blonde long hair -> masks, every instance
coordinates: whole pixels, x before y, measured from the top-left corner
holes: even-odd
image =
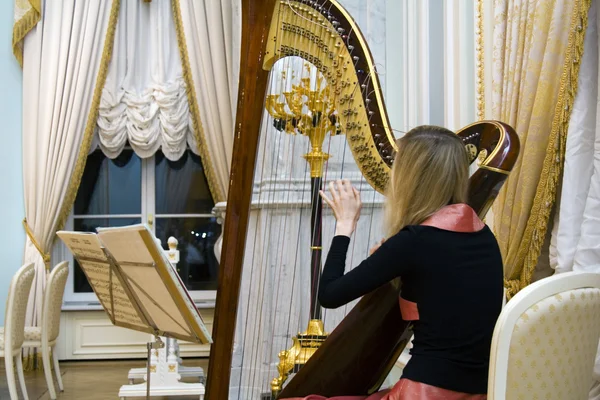
[[[393,236],[406,226],[420,224],[440,209],[449,204],[465,203],[467,198],[469,171],[469,161],[467,152],[464,145],[459,137],[451,131],[441,127],[424,125],[414,128],[403,137],[397,141],[398,151],[392,167],[391,175],[387,190],[385,213],[388,237]]]

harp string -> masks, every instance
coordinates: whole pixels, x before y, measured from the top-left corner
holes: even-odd
[[[330,163],[327,163],[323,175],[323,180],[322,185],[323,189],[326,193],[328,192],[329,174]],[[327,141],[327,153],[332,155],[332,157],[336,157],[336,152],[332,151],[332,144],[333,138],[331,134]],[[340,179],[343,175],[345,162],[346,146],[344,146],[341,157]],[[333,219],[325,217],[332,214],[328,206],[324,203],[324,209],[322,213],[322,218],[325,222],[328,218],[331,222]],[[322,319],[327,331],[328,331],[327,318],[328,310],[324,309],[322,312]],[[322,239],[323,243],[331,243],[331,241],[325,241],[325,224],[323,224],[322,235]],[[327,253],[325,252],[326,246],[323,246],[323,251],[322,255],[324,255],[323,260],[325,258]],[[321,280],[318,281],[316,293],[320,292],[319,291]],[[333,98],[338,97],[334,89],[332,92]],[[334,34],[333,43],[337,39],[337,35]],[[341,123],[340,116],[338,113],[338,123]],[[317,302],[315,302],[316,307],[321,305]],[[329,229],[331,233],[331,224],[329,224]],[[331,4],[328,11],[331,11]],[[333,229],[335,229],[335,224],[333,224]]]
[[[334,102],[336,95],[330,84],[316,67],[311,65],[311,71],[314,71],[315,84],[316,90],[328,90],[328,101]],[[318,234],[321,236],[321,248],[323,244],[323,209],[321,209],[321,219],[315,219],[312,229],[312,233],[311,237]],[[332,40],[330,28],[326,25],[320,24],[318,30],[320,34],[319,37],[327,37],[330,44]],[[321,174],[321,188],[323,188],[327,181],[327,173],[330,166],[328,162],[323,165],[323,170]],[[323,252],[321,252],[321,259],[315,263],[314,268],[311,272],[311,275],[318,273],[320,277],[322,264]],[[318,53],[322,58],[327,56],[324,52],[322,47],[318,47],[315,42],[311,42],[311,49],[310,53],[312,54],[315,47],[319,50],[313,53]],[[320,278],[315,282],[311,282],[311,293],[318,293]],[[316,298],[313,303],[311,299],[313,309],[309,310],[312,316],[317,310],[320,306]],[[326,153],[332,156],[336,156],[330,151],[331,136],[331,132],[326,139],[328,144]],[[321,3],[317,3],[317,8],[322,8],[325,3],[323,0]],[[324,82],[324,86],[317,87],[318,81]],[[329,115],[324,115],[323,118],[329,118]],[[313,257],[311,250],[311,265]],[[319,267],[319,271],[315,270]],[[320,319],[323,319],[322,314]],[[335,41],[335,37],[332,39]],[[312,190],[311,197],[312,199]]]
[[[279,302],[279,296],[281,289],[281,274],[285,264],[283,259],[284,255],[285,239],[280,246],[280,255],[275,265],[276,272],[276,276],[273,282],[273,289],[275,292],[275,301],[270,303],[271,307],[275,307],[275,312],[270,313],[271,317],[271,330],[270,339],[267,343],[267,348],[262,361],[268,367],[259,374],[259,382],[255,383],[255,386],[263,388],[264,392],[268,387],[269,379],[272,369],[272,365],[276,363],[277,359],[277,348],[282,340],[277,338],[281,330],[280,325],[287,322],[282,318],[278,318],[276,309]],[[284,212],[284,219],[283,226],[278,235],[279,240],[287,237],[286,233],[287,229],[289,216],[288,212],[295,213],[295,205],[290,206],[290,198],[294,181],[294,171],[295,161],[288,156],[295,154],[296,145],[297,141],[285,132],[277,132],[272,123],[268,127],[269,131],[274,135],[278,136],[280,140],[284,140],[291,145],[291,150],[284,152],[284,161],[289,163],[290,168],[287,191],[287,199],[285,206],[291,210]],[[283,65],[281,73],[281,84],[280,89],[276,89],[275,93],[280,98],[285,91],[293,84],[292,79],[288,75],[294,69],[290,67],[295,62],[289,56],[275,63],[274,68],[278,65]],[[284,177],[288,174],[281,174],[277,173],[277,177],[281,176]],[[291,318],[291,313],[288,313],[288,325]],[[276,208],[280,208],[280,203],[277,203]],[[291,202],[297,202],[296,198]],[[278,33],[282,31],[278,29]]]
[[[373,222],[377,213],[381,208],[376,199],[377,195],[376,191],[371,190],[371,199],[363,198],[363,202],[367,203],[369,209],[364,211],[362,220],[367,220],[367,241],[360,241],[353,239],[350,254],[349,266],[350,268],[356,264],[354,258],[364,258],[372,244],[371,236],[373,232]],[[363,195],[363,189],[367,187],[366,180],[357,167],[352,157],[346,160],[349,148],[344,137],[343,141],[338,139],[338,148],[341,148],[341,154],[342,154],[339,174],[339,178],[344,178],[346,175],[346,168],[347,162],[355,167],[353,172],[359,177],[357,183],[359,192]],[[368,74],[365,87],[362,90],[357,83],[353,89],[353,94],[357,95],[356,91],[361,91],[361,94],[373,94],[372,76],[376,71],[368,71]],[[326,309],[323,314],[323,319],[328,327],[333,328],[341,318],[346,315],[351,305],[344,306],[343,313],[337,312],[337,320],[335,315],[331,324],[329,323],[329,314]],[[330,164],[327,164],[324,175],[323,183],[325,187],[329,181],[328,173]],[[351,29],[347,36],[345,45],[348,46],[354,37],[354,33]],[[335,226],[335,221],[330,219],[329,227],[334,229],[330,231],[332,237]],[[329,136],[328,143],[328,148],[331,149],[333,140]],[[327,152],[335,156],[335,153],[330,150]],[[326,229],[324,226],[324,238],[326,234]],[[350,51],[351,58],[354,52]],[[354,66],[356,70],[356,61]],[[369,124],[371,122],[369,117]]]
[[[377,207],[375,203],[375,191],[372,191],[373,197],[370,202],[363,195],[363,189],[365,188],[366,180],[362,174],[358,173],[354,175],[359,177],[356,185],[364,205],[363,207],[361,221],[368,220],[367,241],[361,241],[357,240],[357,236],[353,235],[351,242],[353,242],[349,250],[349,257],[346,268],[351,270],[356,263],[355,258],[362,259],[368,254],[368,250],[371,244],[371,235],[373,223],[375,216],[375,211]],[[362,95],[368,94],[365,98],[375,91],[366,92],[370,90],[371,78],[374,71],[369,71],[363,87],[359,87],[358,80],[353,89],[353,96],[357,95],[357,90]],[[330,325],[335,326],[340,321],[335,319],[345,316],[355,303],[355,301],[345,305],[342,312],[334,313],[334,319]],[[340,173],[340,178],[344,178],[344,167],[346,164],[346,156],[348,148],[347,142],[344,143],[342,169]],[[346,38],[346,46],[349,46],[353,38],[354,31],[350,30]],[[356,71],[358,60],[353,63]],[[369,124],[371,124],[371,117],[369,117]],[[356,168],[357,172],[360,169]]]
[[[256,356],[259,350],[257,341],[253,340],[249,343],[246,342],[252,337],[256,336],[260,337],[262,324],[260,322],[262,311],[263,303],[259,301],[256,307],[252,307],[252,299],[254,290],[258,293],[262,292],[265,281],[262,275],[264,272],[262,268],[255,268],[256,264],[263,265],[265,260],[265,253],[259,245],[266,240],[270,227],[263,219],[261,213],[255,213],[256,215],[250,218],[255,219],[255,228],[258,232],[254,235],[252,255],[250,264],[251,268],[251,274],[249,282],[248,298],[246,302],[247,308],[245,330],[242,341],[242,358],[240,376],[240,391],[244,388],[246,392],[243,398],[251,398],[250,390],[252,389],[253,373],[256,369]],[[270,192],[263,193],[265,186],[264,181],[268,182],[270,177],[268,176],[269,172],[268,165],[270,162],[272,168],[272,161],[268,155],[266,147],[267,140],[262,139],[261,147],[262,149],[262,159],[261,168],[255,171],[255,176],[253,180],[253,185],[258,186],[258,199],[256,200],[253,192],[252,203],[256,203],[258,209],[271,202],[270,196]],[[244,362],[247,351],[250,346],[249,356],[252,363],[249,369]],[[264,128],[261,125],[261,133],[264,138],[265,135]],[[272,84],[272,75],[269,78],[269,88]],[[267,115],[267,120],[263,119],[263,124],[269,122]],[[253,331],[258,328],[260,332]],[[258,240],[262,235],[262,240]]]
[[[323,244],[331,241],[325,240],[327,232],[331,225],[326,222],[332,219],[326,217],[332,214],[326,204],[322,212],[322,220],[316,222],[322,224],[321,240]],[[327,189],[329,181],[329,170],[330,164],[329,162],[325,165],[322,177],[322,187],[327,193]],[[330,154],[334,158],[338,156],[338,152],[332,151],[332,145],[333,139],[331,133],[327,139],[327,148],[326,153]],[[343,147],[340,165],[340,178],[344,177],[344,168],[346,160],[346,146]],[[333,39],[331,35],[327,35],[330,45],[337,40],[337,35],[333,32],[329,31],[329,33],[333,33]],[[322,311],[322,320],[326,325],[327,319],[327,311],[326,309]],[[321,267],[325,255],[326,246],[322,245]],[[336,94],[334,89],[330,91],[332,97],[331,101],[335,101]],[[317,289],[313,292],[318,293],[320,283],[320,279],[317,283]],[[319,302],[314,302],[314,307],[320,307]],[[329,9],[326,11],[331,11],[332,4],[330,3]],[[325,2],[323,2],[318,6],[322,7]],[[338,124],[340,123],[339,119],[340,115],[338,113]],[[327,85],[331,85],[328,81]],[[316,225],[313,229],[317,229]],[[314,309],[310,311],[315,311]]]
[[[298,255],[301,245],[300,241],[301,237],[301,225],[304,218],[303,213],[304,209],[300,205],[299,215],[300,213],[299,231],[297,239],[296,248],[296,254]],[[302,17],[302,15],[298,14],[294,9],[290,7],[289,9],[293,14],[297,24],[300,19],[303,19],[305,23],[310,23],[314,24],[315,23]],[[290,312],[287,314],[291,317],[288,320],[288,327],[287,332],[290,332],[290,325],[292,312],[291,312],[293,304],[294,293],[292,293],[292,297],[290,300]],[[303,185],[302,196],[302,200],[299,204],[304,204],[304,196],[307,192],[306,188],[307,184],[307,180],[302,178]],[[293,281],[295,284],[296,273],[298,266],[298,256],[296,256],[295,258],[293,274]],[[302,320],[304,319],[302,313],[298,313],[297,328],[301,330]],[[314,75],[312,68],[308,71],[308,77],[310,81],[312,87],[313,75]],[[301,72],[300,80],[304,77],[305,70],[303,66],[304,65],[299,65]],[[313,235],[315,233],[316,225],[315,224],[311,229]],[[283,347],[289,347],[289,343],[283,343]],[[319,25],[319,30],[322,31],[323,27]],[[291,156],[296,157],[297,156],[295,152]],[[287,342],[286,337],[284,337],[284,342]],[[306,177],[306,171],[303,176],[303,178]],[[295,289],[295,285],[291,288]],[[311,146],[308,146],[309,151]],[[289,0],[287,4],[289,7]],[[303,60],[303,64],[306,62]],[[306,163],[305,166],[309,166]]]
[[[352,240],[352,246],[350,250],[350,256],[345,269],[350,269],[354,264],[354,259],[357,241],[356,239],[356,235],[353,235]],[[346,43],[346,47],[349,46],[354,32],[352,28],[347,34]],[[353,89],[353,95],[356,95],[357,90],[362,95],[364,91],[359,85],[357,79],[357,82]],[[360,175],[360,184],[358,189],[362,199],[362,188],[363,179],[362,174],[358,174]],[[348,305],[349,304],[345,305],[343,310],[342,315],[346,315],[348,310]],[[370,82],[370,70],[367,78],[367,82]],[[358,61],[355,61],[354,66],[355,71],[356,67]],[[344,149],[344,155],[345,155],[347,147],[347,143]],[[370,118],[369,123],[370,125]],[[351,303],[354,304],[354,302]]]
[[[296,165],[299,161],[303,167],[298,175],[291,172],[290,177],[295,186],[300,188],[300,199],[295,198],[293,204],[285,214],[286,221],[293,217],[298,226],[295,243],[295,253],[290,274],[292,278],[291,286],[284,300],[288,302],[288,309],[287,318],[279,318],[278,331],[279,335],[270,337],[271,348],[268,354],[272,357],[268,361],[273,367],[268,370],[268,375],[262,377],[263,385],[268,385],[271,380],[277,376],[276,366],[279,360],[277,354],[281,351],[286,350],[290,347],[289,338],[290,329],[293,324],[298,330],[302,319],[302,303],[295,319],[294,318],[294,309],[298,309],[295,303],[297,285],[296,276],[305,267],[302,255],[304,248],[302,238],[302,234],[304,230],[304,215],[307,190],[307,176],[309,169],[308,163],[299,160],[299,153],[292,150],[287,156],[291,165]],[[294,85],[300,83],[305,76],[304,61],[298,57],[290,56],[285,58],[289,64],[286,70],[286,90],[291,91]],[[304,152],[308,152],[311,148],[307,138],[285,134],[287,139],[295,145],[300,144],[299,148],[304,147]],[[295,25],[299,24],[300,15],[293,9],[289,1],[285,6],[293,18]],[[295,34],[293,48],[298,48],[300,37]],[[277,287],[277,292],[287,287],[278,282]],[[279,307],[279,302],[277,298],[274,303],[275,308]],[[283,264],[281,263],[277,267],[283,271]],[[300,294],[302,291],[302,285],[300,280]],[[310,70],[307,77],[310,78]],[[290,107],[290,112],[294,111]],[[284,230],[283,235],[287,235]],[[275,340],[278,336],[279,340]]]
[[[304,214],[305,208],[300,207],[305,204],[304,197],[309,191],[307,188],[309,182],[306,178],[306,170],[302,177],[303,187],[302,194],[302,198],[299,203],[300,209],[298,214],[300,219],[298,227],[298,233],[296,247],[296,255],[294,259],[294,268],[292,272],[292,295],[289,303],[288,322],[286,332],[291,332],[290,327],[293,315],[292,310],[297,295],[293,292],[296,288],[296,278],[298,268],[306,268],[306,264],[299,256],[302,250],[306,251],[305,243],[301,244],[302,234],[302,224],[305,218]],[[304,330],[302,328],[306,326],[307,318],[302,311],[297,314],[296,327],[298,331]],[[314,81],[316,85],[317,71],[313,66],[307,73],[312,87]],[[289,348],[289,336],[284,336],[282,344],[279,349],[284,349]],[[302,64],[298,63],[293,66],[298,66],[301,72],[300,79],[304,77],[305,70],[303,66],[304,60]],[[300,297],[300,310],[303,308],[302,302],[307,300],[303,290]],[[315,235],[318,225],[316,224],[310,228],[311,233]],[[296,22],[303,17],[293,10]],[[304,19],[303,23],[309,23],[313,24],[315,22]],[[327,28],[319,26],[318,30],[322,32]],[[292,151],[291,157],[297,157],[296,153]],[[308,50],[312,53],[316,49],[312,48]],[[307,150],[310,150],[310,146],[307,141]],[[278,349],[271,352],[274,356]],[[317,46],[312,43],[308,46]],[[305,163],[305,169],[309,165]],[[276,344],[275,339],[271,343]],[[275,304],[279,304],[277,300]],[[318,220],[314,222],[318,223]]]
[[[271,147],[266,145],[270,142],[268,135],[272,120],[268,114],[263,109],[261,129],[261,141],[259,151],[260,155],[262,150],[262,162],[260,168],[257,167],[254,173],[253,185],[258,186],[258,196],[253,193],[252,200],[256,201],[255,224],[257,232],[254,236],[252,254],[250,265],[251,272],[246,302],[246,309],[244,331],[242,339],[240,373],[238,395],[244,392],[243,398],[257,398],[255,394],[250,392],[256,387],[254,383],[256,379],[257,364],[260,365],[260,348],[263,324],[262,323],[264,301],[253,302],[253,298],[260,299],[264,297],[264,291],[267,283],[265,278],[268,268],[263,267],[268,264],[270,254],[264,251],[264,243],[267,243],[272,226],[260,210],[264,207],[270,207],[269,203],[273,203],[273,197],[277,193],[273,189],[277,187],[277,182],[272,178],[280,175],[276,172],[279,166],[272,164],[278,160],[278,153],[270,154]],[[268,87],[272,91],[275,75],[272,70],[269,76]],[[249,367],[245,361],[247,353],[250,358]],[[276,40],[279,41],[280,32],[278,30]],[[267,190],[266,197],[263,193]],[[270,168],[266,169],[270,162]],[[266,96],[262,102],[265,103]],[[258,197],[258,202],[254,199]]]
[[[313,197],[311,178],[306,179],[307,175],[306,172],[303,176],[303,196],[310,192],[310,197],[308,203],[310,208],[303,207],[300,211],[300,224],[306,218],[310,218],[309,243],[312,243],[312,237],[318,233],[318,227],[320,223],[318,220],[312,221]],[[303,285],[299,285],[300,293],[294,293],[290,301],[290,309],[289,316],[293,315],[291,311],[295,298],[299,297],[299,311],[295,322],[296,332],[303,332],[313,309],[307,309],[309,315],[302,311],[307,301],[310,303],[310,297],[307,297]],[[301,233],[299,230],[296,250],[298,255],[304,253],[308,257],[304,260],[296,256],[293,275],[295,280],[298,268],[305,269],[308,267],[309,281],[313,272],[310,268],[312,261],[312,249],[307,251],[308,247],[306,242],[301,243]],[[302,60],[302,65],[299,65],[302,71],[302,78],[306,72],[309,83],[309,89],[318,91],[324,89],[318,84],[320,72],[312,64],[308,64],[306,60]],[[310,30],[321,37],[326,33],[327,28],[310,20],[305,18],[293,9],[296,25],[312,25],[316,28]],[[318,54],[323,51],[316,48],[315,42],[310,42],[308,49],[309,54]],[[288,336],[283,344],[283,348],[289,348],[290,343]],[[307,152],[313,149],[307,137]],[[303,213],[308,210],[310,215],[307,217]],[[310,68],[303,68],[307,63]],[[300,276],[305,276],[301,270]],[[307,102],[310,106],[310,97]],[[288,327],[287,332],[292,333]],[[308,167],[308,161],[304,165]],[[306,203],[302,200],[302,204]]]
[[[279,296],[282,289],[281,276],[284,266],[283,259],[287,236],[286,230],[290,213],[296,213],[297,200],[293,201],[290,208],[290,198],[294,181],[294,173],[296,162],[288,155],[295,154],[297,141],[284,132],[278,132],[273,126],[273,117],[266,129],[280,140],[286,142],[286,149],[283,153],[283,158],[279,152],[274,160],[278,166],[275,170],[275,181],[289,176],[287,184],[287,202],[278,201],[275,205],[275,215],[279,215],[279,209],[285,206],[283,222],[279,218],[280,228],[276,233],[279,255],[275,260],[275,275],[272,280],[275,293],[275,300],[268,301],[271,330],[270,340],[268,340],[259,361],[267,368],[255,369],[261,371],[258,375],[258,382],[255,381],[254,386],[268,390],[269,376],[272,370],[271,366],[277,359],[277,350],[273,346],[282,341],[277,339],[280,331],[280,324],[287,322],[282,318],[278,318],[277,309],[279,302]],[[282,71],[280,75],[281,86],[275,89],[275,93],[280,96],[293,85],[293,76],[288,76],[293,69],[294,60],[290,57],[286,57],[283,61]],[[286,168],[289,164],[289,172],[279,173],[279,166]],[[264,291],[259,297],[265,299]],[[282,31],[278,28],[277,33],[283,35]],[[288,314],[288,323],[292,315]],[[265,269],[269,270],[268,262]],[[276,187],[283,186],[277,183]],[[277,27],[281,26],[280,20]]]
[[[284,218],[283,228],[278,233],[278,238],[285,238],[289,219],[298,217],[298,235],[296,239],[296,248],[298,253],[300,247],[303,218],[303,205],[305,201],[306,187],[306,180],[301,178],[301,198],[292,200],[290,205],[289,198],[292,192],[292,186],[297,185],[297,181],[294,169],[297,162],[295,149],[299,138],[290,137],[285,133],[276,133],[271,124],[267,127],[273,134],[278,135],[280,140],[284,140],[292,146],[292,150],[283,152],[284,158],[290,164],[290,173],[281,174],[277,173],[277,177],[289,176],[287,193],[288,201],[284,202],[288,210],[283,212]],[[279,318],[277,313],[272,313],[271,330],[271,340],[267,340],[266,358],[260,357],[267,366],[276,365],[273,361],[277,361],[277,353],[289,346],[287,335],[278,335],[277,332],[282,332],[281,325],[289,327],[284,331],[288,333],[292,319],[293,313],[291,312],[294,304],[294,295],[298,262],[297,255],[293,261],[292,276],[291,296],[288,300],[290,312],[287,313],[287,321],[283,318]],[[273,282],[276,293],[275,301],[269,303],[276,308],[280,302],[279,296],[282,289],[281,278],[283,267],[284,250],[286,242],[284,241],[281,246],[279,262],[275,264],[277,271],[277,275]],[[293,84],[295,67],[299,60],[292,57],[285,57],[283,70],[286,74],[284,90],[290,90]],[[276,369],[268,367],[261,370],[258,378],[260,382],[255,382],[252,386],[268,388],[268,384],[275,374]],[[304,68],[300,65],[300,79],[304,78]],[[302,177],[306,176],[308,166],[305,162]],[[298,323],[303,318],[298,314]],[[276,203],[275,207],[279,208],[281,203]],[[260,297],[265,298],[264,290]],[[294,37],[296,46],[298,38]],[[279,90],[275,93],[280,95]]]
[[[350,253],[349,262],[346,269],[350,270],[357,266],[368,254],[370,247],[374,244],[372,239],[373,229],[373,219],[379,218],[381,223],[380,227],[384,223],[381,211],[377,214],[377,210],[382,208],[376,201],[377,191],[371,190],[371,197],[370,202],[362,196],[364,188],[368,186],[366,180],[362,174],[360,174],[360,181],[359,190],[363,203],[366,203],[366,208],[363,204],[362,217],[363,221],[366,216],[368,222],[367,237],[365,241],[356,240],[357,236],[355,234]],[[366,87],[362,89],[363,93],[370,90],[366,95],[365,99],[375,92],[371,88],[372,76],[377,71],[369,71],[366,82]],[[345,304],[343,314],[344,316],[352,309],[358,300]],[[369,126],[372,125],[371,117],[369,117]],[[368,209],[368,215],[364,214]],[[359,243],[364,243],[361,247]]]

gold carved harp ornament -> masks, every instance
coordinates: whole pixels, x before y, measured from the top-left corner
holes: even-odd
[[[240,399],[258,399],[265,394],[280,398],[299,397],[314,394],[326,396],[367,395],[378,390],[412,334],[409,324],[401,319],[397,289],[388,284],[365,296],[354,306],[336,312],[323,313],[316,299],[323,253],[333,235],[331,216],[324,215],[318,192],[325,181],[339,178],[345,174],[360,188],[367,220],[357,227],[367,236],[354,240],[354,253],[348,259],[349,266],[355,265],[367,255],[369,245],[380,238],[375,220],[396,151],[395,137],[390,125],[375,65],[364,37],[348,12],[336,0],[242,0],[242,48],[233,158],[223,240],[206,395],[207,400]],[[485,215],[517,159],[519,151],[519,139],[511,127],[496,121],[484,121],[467,126],[459,132],[473,160],[480,158],[479,168],[470,179],[470,204],[481,216]]]

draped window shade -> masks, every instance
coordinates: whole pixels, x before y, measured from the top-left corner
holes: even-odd
[[[99,146],[109,158],[117,157],[128,142],[139,157],[146,158],[152,156],[160,148],[168,160],[176,161],[182,156],[187,146],[196,153],[198,148],[193,131],[193,127],[183,74],[171,2],[167,1],[156,1],[149,3],[138,1],[122,1],[115,37],[113,54],[105,86],[102,95],[94,142],[90,150],[93,151]]]

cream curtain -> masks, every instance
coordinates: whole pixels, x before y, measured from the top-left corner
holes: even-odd
[[[198,147],[194,137],[186,92],[178,49],[177,37],[170,0],[156,0],[149,3],[138,1],[127,1],[122,3],[115,35],[114,53],[102,95],[97,126],[97,133],[91,151],[98,145],[109,158],[117,157],[128,142],[141,158],[150,157],[160,148],[168,159],[174,161],[182,156],[188,145],[195,152]]]
[[[550,266],[559,273],[579,269],[593,268],[600,273],[600,250],[597,245],[600,241],[600,116],[598,112],[598,52],[597,1],[593,1],[590,11],[579,78],[579,90],[576,97],[571,115],[567,140],[562,185],[555,213],[550,250]]]
[[[35,262],[36,276],[27,309],[26,325],[37,326],[41,323],[42,296],[45,285],[46,273],[50,266],[50,251],[56,232],[63,224],[74,200],[87,155],[86,140],[89,147],[100,91],[103,84],[112,43],[112,27],[116,22],[119,0],[106,0],[87,2],[72,0],[54,1],[48,0],[41,3],[41,19],[25,38],[23,48],[23,175],[26,218],[24,222],[28,237],[25,247],[24,263]]]
[[[180,50],[185,78],[190,90],[188,94],[195,133],[206,174],[215,202],[224,201],[228,190],[233,140],[239,70],[239,60],[241,36],[241,6],[239,0],[204,1],[188,0],[173,0],[175,20],[178,29]]]
[[[593,0],[588,15],[588,24],[584,44],[584,49],[578,81],[579,88],[570,119],[566,148],[564,171],[559,199],[556,209],[550,247],[550,266],[558,273],[573,271],[600,272],[600,205],[600,115],[599,76],[599,45],[598,28],[600,24],[598,9],[598,0]],[[600,353],[598,351],[594,371],[595,381],[590,393],[590,399],[600,400]]]
[[[554,202],[558,180],[561,172],[569,117],[577,87],[577,81],[590,0],[556,0],[538,1],[514,0],[497,0],[494,4],[492,83],[492,118],[504,121],[515,128],[521,139],[521,151],[519,160],[494,205],[494,228],[504,257],[506,285],[510,297],[529,283],[536,265],[546,233],[548,220]]]

